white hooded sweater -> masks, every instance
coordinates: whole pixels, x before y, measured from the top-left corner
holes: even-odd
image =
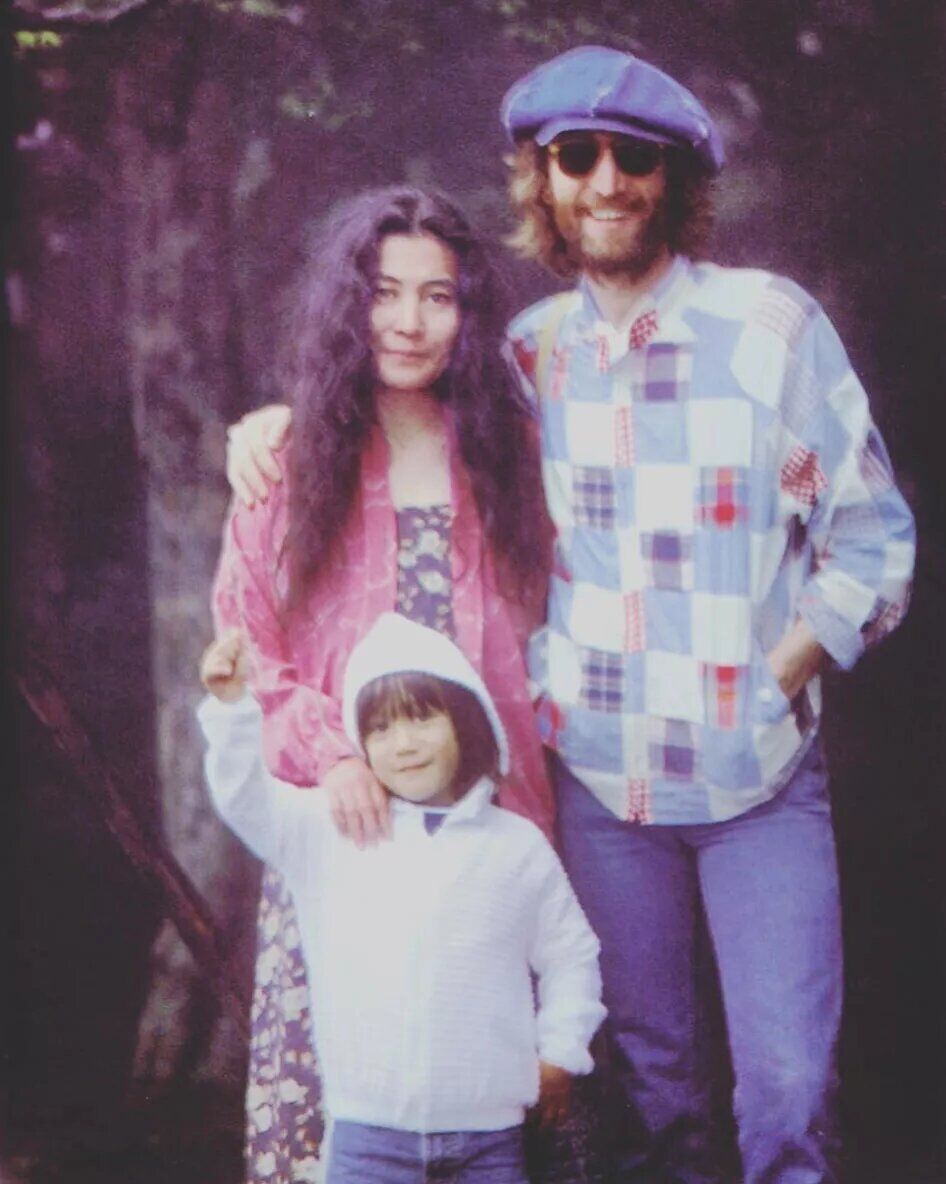
[[[293,894],[310,984],[314,1031],[328,1113],[340,1119],[421,1132],[500,1129],[518,1124],[538,1094],[539,1058],[578,1074],[590,1071],[589,1040],[603,1018],[597,943],[552,847],[533,823],[491,804],[493,783],[483,778],[456,804],[433,835],[424,827],[424,808],[392,798],[393,838],[361,851],[336,833],[324,795],[279,782],[267,772],[261,756],[260,709],[248,695],[232,706],[207,697],[197,712],[208,744],[205,767],[213,799],[222,817],[258,856],[281,870]],[[468,686],[483,700],[499,740],[502,728],[479,678],[449,640],[423,627],[386,613],[352,654],[345,690],[344,718],[352,720],[358,690],[381,672],[424,669]],[[531,976],[538,980],[535,1003]]]

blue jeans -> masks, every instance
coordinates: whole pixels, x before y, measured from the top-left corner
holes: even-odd
[[[692,826],[644,826],[622,822],[602,806],[556,759],[554,763],[564,863],[602,947],[601,964],[613,1060],[625,1099],[639,1128],[622,1153],[622,1180],[660,1184],[718,1184],[722,1178],[713,1151],[709,1080],[701,1063],[699,979],[695,956],[698,927],[704,914],[716,959],[735,1083],[733,1103],[745,1184],[832,1184],[835,1180],[835,1056],[842,995],[839,899],[835,853],[823,758],[815,743],[783,790],[772,800],[730,821]]]
[[[518,1126],[497,1131],[469,1131],[423,1134],[339,1120],[334,1124],[326,1184],[482,1184],[528,1184],[523,1159],[522,1128]]]

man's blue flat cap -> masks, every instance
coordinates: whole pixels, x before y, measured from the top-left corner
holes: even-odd
[[[720,136],[707,111],[692,93],[662,71],[631,54],[599,46],[584,46],[565,53],[539,66],[512,85],[503,99],[500,119],[513,142],[532,138],[542,147],[564,131],[597,130],[629,134],[692,151],[711,173],[717,172],[725,160]]]

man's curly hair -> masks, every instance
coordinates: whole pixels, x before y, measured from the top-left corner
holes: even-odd
[[[580,272],[581,266],[556,226],[549,193],[547,150],[530,140],[522,142],[505,160],[510,169],[509,192],[513,208],[520,221],[506,241],[522,257],[539,262],[561,278],[572,279]],[[668,148],[664,155],[666,182],[664,217],[665,239],[671,252],[696,259],[705,257],[713,222],[712,179],[696,158],[684,151]]]

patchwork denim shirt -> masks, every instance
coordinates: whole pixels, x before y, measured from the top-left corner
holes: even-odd
[[[587,287],[540,302],[512,321],[509,350],[524,384],[540,405],[545,490],[557,535],[547,626],[532,638],[529,670],[536,687],[540,733],[576,776],[617,816],[640,823],[685,824],[726,820],[770,799],[786,781],[815,733],[821,707],[820,681],[814,678],[791,704],[783,694],[765,656],[800,616],[842,669],[896,625],[905,611],[914,554],[913,517],[894,484],[887,452],[838,336],[816,301],[789,280],[761,271],[727,269],[677,258],[629,325],[618,331],[602,319]]]

